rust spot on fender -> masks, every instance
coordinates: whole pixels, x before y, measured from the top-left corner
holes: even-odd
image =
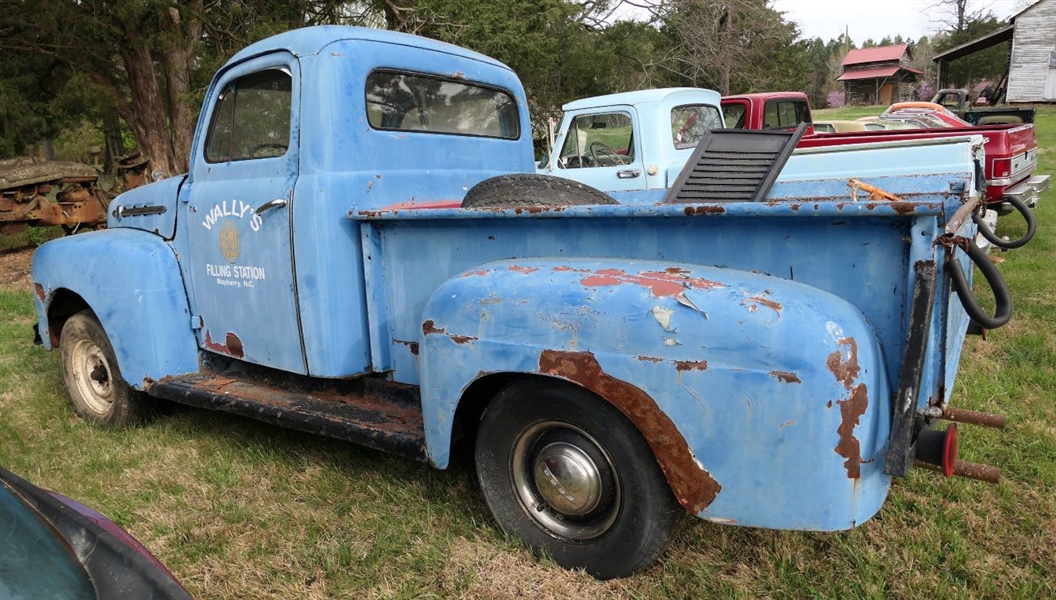
[[[238,336],[232,332],[228,332],[226,335],[226,344],[230,354],[236,358],[243,359],[244,353],[243,344]]]
[[[436,328],[434,320],[426,320],[423,324],[423,335],[427,336],[433,334],[439,334],[446,335],[453,341],[458,344],[464,344],[478,339],[477,337],[473,336],[458,335],[448,334],[445,329],[437,327]]]
[[[435,327],[435,322],[432,320],[426,320],[423,324],[423,335],[427,336],[431,334],[446,334],[446,330],[442,328]]]
[[[650,290],[652,297],[681,297],[686,289],[708,289],[725,287],[720,283],[700,278],[694,278],[688,277],[686,272],[680,270],[676,273],[670,272],[642,272],[636,275],[627,273],[620,269],[601,269],[582,279],[581,284],[588,287],[596,287],[615,286],[628,284],[637,285]]]
[[[801,383],[801,381],[796,373],[773,370],[769,372],[769,375],[776,378],[780,381],[786,383]]]
[[[834,449],[836,453],[845,458],[844,465],[849,479],[859,479],[862,459],[860,455],[860,443],[854,436],[854,430],[868,406],[867,386],[863,383],[856,386],[847,400],[837,400],[841,415],[841,423],[837,431],[840,440]]]
[[[708,363],[704,360],[699,361],[674,361],[674,363],[678,372],[682,372],[694,370],[702,371],[708,369]]]
[[[564,378],[594,392],[612,404],[631,420],[647,440],[677,499],[690,513],[697,514],[711,504],[722,488],[694,457],[685,439],[671,420],[645,392],[633,385],[604,373],[592,352],[545,350],[539,356],[539,372]]]
[[[741,303],[751,312],[755,312],[760,304],[775,311],[779,316],[784,307],[777,302],[761,296],[756,295],[748,298]]]
[[[513,265],[509,267],[510,272],[511,271],[524,274],[530,274],[540,270],[536,267],[528,267]]]
[[[650,362],[655,364],[663,362],[662,358],[646,356],[640,356],[642,355],[636,357],[637,360],[644,362]]]
[[[685,207],[684,212],[685,216],[690,216],[712,214],[721,214],[725,213],[725,208],[721,206],[709,205],[697,205],[693,206],[689,206]]]
[[[460,276],[464,278],[486,276],[491,272],[487,270],[480,270],[478,271],[473,271],[465,273]]]
[[[43,303],[45,300],[46,295],[44,287],[40,283],[35,283],[34,286],[36,294],[39,300]]]
[[[837,380],[844,384],[849,391],[853,384],[854,379],[858,376],[860,369],[857,360],[857,346],[856,341],[852,338],[842,338],[836,341],[841,346],[845,346],[848,348],[846,361],[844,358],[844,352],[840,350],[833,352],[827,359],[826,364]]]

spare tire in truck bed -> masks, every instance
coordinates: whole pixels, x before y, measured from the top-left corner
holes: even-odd
[[[592,187],[572,180],[541,174],[512,174],[493,177],[485,180],[472,187],[467,193],[462,203],[462,208],[512,208],[535,207],[562,207],[586,205],[609,205],[618,204],[612,197]]]

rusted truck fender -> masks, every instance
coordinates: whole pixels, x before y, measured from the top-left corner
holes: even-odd
[[[428,455],[437,466],[447,466],[455,411],[466,389],[481,378],[500,372],[560,378],[588,389],[620,409],[644,433],[677,498],[687,510],[705,519],[761,527],[826,530],[847,529],[870,518],[883,503],[889,484],[880,454],[890,428],[890,401],[882,354],[873,328],[854,305],[819,289],[779,278],[730,269],[667,262],[555,258],[495,262],[455,277],[437,289],[425,306],[419,363]]]
[[[49,350],[58,344],[62,322],[49,319],[59,313],[80,310],[79,297],[96,315],[107,334],[116,355],[123,378],[134,388],[140,389],[163,377],[198,371],[198,355],[185,289],[177,258],[172,248],[156,235],[144,231],[128,229],[111,229],[54,240],[40,247],[34,257],[32,273],[36,291],[35,300],[42,343]],[[84,261],[84,257],[106,257],[100,260]]]

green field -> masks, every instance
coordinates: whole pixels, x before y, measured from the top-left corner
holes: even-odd
[[[1002,467],[1002,482],[996,486],[917,470],[894,484],[889,500],[876,517],[856,529],[838,533],[785,532],[727,527],[688,518],[662,562],[638,576],[604,583],[538,560],[496,528],[477,488],[471,460],[463,453],[448,472],[339,442],[283,430],[233,416],[168,405],[150,425],[115,432],[92,427],[75,417],[66,399],[55,355],[32,345],[33,309],[27,257],[0,255],[0,464],[28,479],[78,499],[111,516],[159,556],[196,598],[511,598],[759,598],[1035,598],[1056,597],[1056,191],[1049,190],[1038,208],[1039,233],[1027,247],[998,255],[1015,301],[1014,321],[984,339],[969,337],[952,403],[960,407],[1008,414],[1010,426],[1004,431],[962,426],[962,458]],[[1056,106],[1039,111],[1040,173],[1056,173]],[[819,112],[830,118],[862,116],[859,109]],[[1014,236],[1018,223],[1001,223]]]

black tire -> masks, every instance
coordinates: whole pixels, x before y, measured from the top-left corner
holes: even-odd
[[[564,568],[582,568],[599,580],[632,575],[654,563],[668,545],[683,514],[645,438],[618,409],[588,392],[568,384],[527,379],[504,388],[487,407],[481,420],[476,445],[476,464],[483,495],[498,524],[508,533],[521,539],[538,554],[549,555]],[[580,474],[577,489],[570,486]]]
[[[462,208],[519,208],[542,207],[561,207],[587,205],[610,205],[618,203],[612,197],[590,186],[569,179],[539,174],[513,174],[497,176],[487,179],[472,187],[467,193],[462,203]]]
[[[109,427],[116,428],[144,421],[149,415],[147,402],[142,394],[130,388],[121,375],[114,352],[106,334],[96,317],[90,310],[85,310],[70,317],[63,326],[60,339],[60,365],[68,396],[75,411],[83,420]]]

